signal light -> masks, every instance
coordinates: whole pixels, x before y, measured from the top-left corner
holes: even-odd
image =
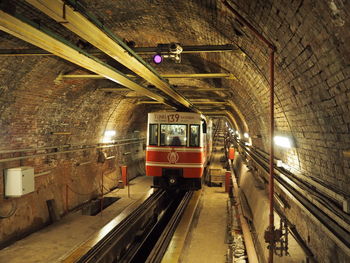
[[[159,64],[163,61],[163,57],[159,54],[155,54],[153,57],[153,61],[155,64]]]

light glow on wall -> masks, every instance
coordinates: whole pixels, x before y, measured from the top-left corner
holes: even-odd
[[[113,138],[116,134],[116,131],[114,130],[107,130],[104,132],[104,136],[102,140],[103,143],[112,143],[114,142]]]
[[[290,137],[282,136],[274,136],[274,142],[275,144],[284,148],[291,148],[292,146],[292,141]]]

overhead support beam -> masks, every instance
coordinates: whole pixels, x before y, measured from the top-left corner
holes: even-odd
[[[182,88],[176,88],[177,91],[181,91],[182,92],[187,91],[191,92],[204,91],[219,91],[226,92],[230,90],[226,88],[184,88],[180,87]]]
[[[196,79],[205,78],[219,78],[232,79],[236,79],[234,75],[231,73],[200,73],[198,74],[161,74],[160,76],[163,78],[169,78],[167,79],[176,78],[198,78]],[[74,74],[59,74],[55,81],[59,82],[60,81],[67,79],[105,79],[104,77],[100,75],[90,74],[72,75]],[[127,77],[131,78],[135,78],[138,76],[130,74],[126,74]]]
[[[180,54],[189,53],[202,53],[223,52],[242,52],[237,48],[236,48],[231,44],[227,44],[225,45],[212,45],[190,46],[180,46],[184,49],[183,50]],[[167,45],[166,44],[162,44],[156,47],[139,47],[133,48],[136,53],[140,54],[144,54],[165,53],[169,53],[169,49]]]
[[[120,92],[133,91],[127,88],[100,88],[97,90],[107,92]]]
[[[229,43],[225,45],[213,45],[191,46],[181,46],[183,49],[182,54],[191,53],[201,53],[224,52],[242,52]],[[0,56],[54,56],[56,55],[45,50],[39,49],[0,49]],[[161,48],[155,47],[133,47],[132,50],[136,53],[140,55],[152,55],[158,52],[163,52],[165,53],[169,51]],[[98,50],[99,49],[89,50],[89,54],[94,55],[105,55],[105,53]]]
[[[220,105],[227,105],[227,102],[210,101],[209,101],[192,101],[192,103],[197,105],[198,104],[205,104]]]
[[[346,158],[350,158],[350,150],[348,151],[343,151],[343,156]]]
[[[58,0],[44,1],[36,0],[25,0],[29,3],[47,15],[99,49],[123,65],[128,68],[166,94],[174,101],[186,108],[190,108],[197,111],[191,103],[185,99],[182,95],[178,93],[148,64],[131,49],[120,39],[113,34],[100,22],[94,17],[86,12],[79,3],[80,2],[69,0],[64,1]]]
[[[191,92],[201,92],[216,91],[227,92],[230,90],[223,88],[196,88],[192,89],[184,88],[178,88],[175,90],[182,92],[186,91]],[[127,88],[100,88],[97,90],[107,92],[118,92],[133,91]],[[187,99],[191,100],[190,98]]]
[[[21,18],[21,19],[6,13],[0,9],[0,30],[1,30],[17,37],[32,44],[51,52],[64,59],[80,66],[104,77],[112,81],[129,88],[157,101],[161,103],[166,103],[165,98],[155,93],[150,91],[131,80],[122,73],[86,53],[82,50],[64,41],[57,36],[45,29],[38,29],[40,26],[34,27],[34,22],[28,22]]]
[[[167,78],[198,78],[196,79],[205,78],[219,78],[232,79],[236,79],[236,77],[231,73],[200,73],[198,74],[166,74],[162,75],[162,77]]]

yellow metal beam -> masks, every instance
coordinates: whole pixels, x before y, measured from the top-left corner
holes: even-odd
[[[128,78],[123,74],[100,61],[86,54],[81,49],[76,49],[61,41],[45,32],[44,32],[17,18],[0,10],[0,30],[4,31],[21,39],[48,51],[67,60],[102,76],[115,82],[147,96],[162,103],[165,103],[165,99],[159,95],[148,90]]]
[[[203,91],[219,91],[226,92],[229,90],[225,88],[178,88],[175,90],[183,92],[186,91],[192,92]]]
[[[193,108],[193,105],[180,94],[171,88],[170,84],[160,77],[152,67],[145,62],[131,49],[124,43],[105,28],[104,28],[102,24],[98,26],[76,10],[65,3],[70,1],[53,0],[49,1],[35,0],[25,0],[58,22],[108,55],[134,72],[165,93],[180,104],[188,108]]]
[[[189,74],[185,73],[183,74],[163,74],[162,77],[167,78],[219,78],[232,79],[236,79],[234,75],[231,73],[207,73]]]
[[[160,102],[154,101],[141,101],[137,102],[137,104],[162,104]]]
[[[192,103],[197,105],[198,104],[207,104],[212,105],[210,104],[215,105],[227,105],[227,102],[215,101],[192,101]]]
[[[346,158],[350,158],[350,150],[348,151],[343,151],[343,156]]]
[[[97,90],[107,92],[118,92],[133,91],[127,88],[100,88]]]

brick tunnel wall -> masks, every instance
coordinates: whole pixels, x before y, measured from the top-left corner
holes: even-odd
[[[349,2],[339,0],[317,1],[305,1],[301,0],[287,1],[280,0],[270,1],[242,1],[234,1],[233,6],[238,10],[263,34],[277,46],[276,60],[275,101],[275,118],[277,132],[292,135],[296,142],[296,148],[289,150],[277,149],[276,155],[290,166],[341,193],[347,193],[350,188],[350,161],[343,156],[342,151],[350,149],[349,124],[350,97],[349,86],[350,69],[348,63],[350,51],[347,42],[349,38]],[[222,5],[217,1],[138,1],[133,1],[113,3],[107,1],[86,1],[88,6],[102,14],[107,24],[114,29],[115,33],[126,39],[135,41],[138,46],[153,46],[159,43],[179,42],[186,45],[225,44],[232,42],[240,47],[242,53],[205,54],[199,55],[182,55],[182,64],[165,63],[156,66],[157,71],[169,73],[178,70],[183,66],[191,66],[194,72],[231,72],[238,78],[234,80],[207,80],[203,86],[228,87],[232,89],[230,95],[223,96],[230,99],[237,106],[249,128],[248,132],[252,135],[262,135],[262,139],[253,139],[253,144],[268,151],[269,139],[268,133],[269,121],[269,72],[268,49]],[[112,10],[118,10],[118,15]],[[204,94],[203,97],[212,95]]]
[[[135,105],[135,99],[124,99],[120,93],[109,93],[98,91],[97,87],[106,87],[114,85],[106,81],[64,81],[55,85],[54,81],[61,70],[79,73],[75,66],[54,57],[44,57],[38,58],[29,57],[25,58],[1,58],[0,101],[0,160],[4,159],[36,154],[43,154],[43,156],[20,160],[0,162],[1,179],[4,175],[4,169],[22,166],[32,166],[39,176],[35,176],[35,192],[16,198],[4,199],[4,192],[3,179],[0,180],[0,215],[4,216],[11,210],[13,206],[17,207],[15,214],[9,218],[1,219],[0,230],[0,246],[42,227],[49,222],[49,215],[45,200],[54,199],[61,215],[83,203],[100,195],[102,191],[102,175],[104,192],[117,186],[120,176],[120,165],[127,165],[130,178],[144,173],[144,153],[143,140],[116,147],[106,148],[99,148],[93,147],[102,142],[105,130],[115,130],[117,134],[113,139],[128,138],[144,138],[146,134],[146,120],[143,113],[148,111],[144,105]],[[103,163],[97,163],[100,150],[108,156],[116,156]],[[65,151],[86,147],[86,150],[60,154],[44,155],[56,151]],[[5,150],[28,149],[40,149],[24,152],[16,152],[4,153]],[[39,148],[54,146],[57,148],[47,150]],[[70,134],[51,134],[56,132],[67,132]],[[68,189],[68,201],[66,193]]]

